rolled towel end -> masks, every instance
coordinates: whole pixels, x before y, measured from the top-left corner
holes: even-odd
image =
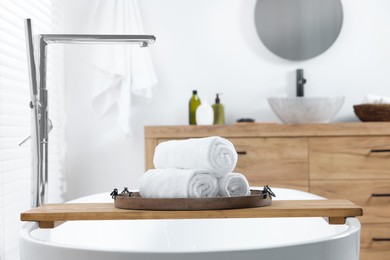
[[[212,169],[214,175],[218,178],[222,177],[228,173],[232,172],[236,166],[238,158],[238,155],[233,144],[228,140],[224,138],[218,137],[210,137],[209,140],[211,141],[208,159],[211,166],[211,171]]]
[[[248,182],[245,176],[240,173],[229,173],[218,179],[218,183],[219,189],[218,195],[224,197],[231,197],[246,196],[250,195],[250,187]]]
[[[190,180],[188,184],[188,197],[191,198],[208,198],[217,197],[218,193],[218,183],[216,178],[212,175],[207,173],[201,172],[195,174],[194,175]]]

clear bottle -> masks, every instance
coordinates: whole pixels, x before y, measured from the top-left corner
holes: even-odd
[[[193,93],[191,98],[189,102],[189,124],[192,125],[196,125],[196,111],[198,107],[201,103],[201,102],[197,94],[197,90],[193,90]]]
[[[215,104],[212,105],[212,106],[214,113],[214,125],[223,125],[225,124],[224,107],[220,102],[219,95],[221,94],[217,93],[216,95]]]

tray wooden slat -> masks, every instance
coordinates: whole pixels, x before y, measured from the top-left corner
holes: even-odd
[[[194,219],[217,218],[263,218],[286,217],[323,217],[328,218],[330,224],[344,224],[347,217],[363,216],[363,209],[348,200],[277,200],[272,202],[272,205],[265,207],[236,209],[218,210],[184,211],[175,211],[129,210],[115,208],[114,203],[77,203],[55,204],[49,204],[36,208],[31,209],[21,214],[21,221],[35,221],[39,222],[41,228],[52,228],[56,226],[61,222],[79,220],[124,220],[147,219]]]

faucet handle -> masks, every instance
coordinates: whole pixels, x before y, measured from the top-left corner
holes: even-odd
[[[30,139],[31,139],[31,135],[28,136],[21,141],[18,145],[21,146],[25,143]],[[48,132],[49,132],[53,129],[53,125],[51,120],[49,119],[48,118],[49,126]]]
[[[21,146],[31,138],[31,135],[28,136],[21,141],[18,145]]]
[[[297,69],[296,72],[296,76],[297,80],[300,84],[304,84],[306,83],[306,79],[304,77],[304,70],[302,69]]]

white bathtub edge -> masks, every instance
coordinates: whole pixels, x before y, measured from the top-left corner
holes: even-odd
[[[21,247],[27,245],[33,244],[37,244],[43,247],[55,247],[64,249],[83,250],[90,250],[104,252],[109,252],[114,250],[105,249],[101,249],[92,247],[78,246],[70,246],[58,243],[43,241],[41,241],[31,236],[31,232],[39,228],[37,222],[27,222],[23,227],[20,232],[20,243]],[[297,242],[265,247],[268,249],[283,248],[297,246],[307,244],[307,245],[319,243],[327,241],[330,242],[350,236],[354,233],[359,232],[361,226],[360,222],[357,218],[351,217],[346,219],[346,224],[349,227],[344,231],[335,235],[324,237],[306,242]],[[220,252],[220,250],[212,250],[190,251],[174,251],[170,252],[162,251],[135,251],[115,250],[115,252],[126,253],[130,252],[133,253],[153,253],[160,254],[173,253],[171,254],[180,253],[201,253]],[[225,252],[230,252],[248,250],[254,250],[265,249],[261,247],[251,247],[239,249],[229,250],[222,250]],[[360,238],[359,240],[359,245],[360,243]],[[360,233],[359,234],[359,239],[360,237]]]

